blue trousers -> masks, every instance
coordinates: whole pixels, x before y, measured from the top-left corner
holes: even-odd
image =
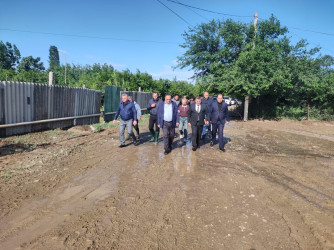
[[[219,120],[217,123],[213,123],[212,126],[212,142],[215,142],[216,140],[216,134],[218,129],[218,136],[219,144],[219,148],[222,149],[224,148],[224,141],[223,132],[225,123],[221,123]]]
[[[179,129],[181,136],[184,132],[184,138],[187,139],[188,129],[188,118],[186,117],[181,117],[180,115],[179,122]]]
[[[206,125],[207,124],[204,124],[202,134],[202,136],[205,136],[206,134],[206,129],[208,129],[208,134],[210,132],[211,128],[210,124]]]

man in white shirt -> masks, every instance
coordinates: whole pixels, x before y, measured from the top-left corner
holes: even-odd
[[[175,127],[179,125],[179,116],[177,106],[174,102],[171,101],[171,95],[166,93],[165,98],[165,102],[161,105],[159,106],[157,119],[158,127],[163,129],[163,134],[165,154],[169,154],[171,152],[172,146],[173,141],[175,133]]]

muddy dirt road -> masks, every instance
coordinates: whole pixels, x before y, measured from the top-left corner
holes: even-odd
[[[206,140],[197,152],[191,151],[190,145],[179,146],[176,138],[172,154],[163,155],[163,142],[156,145],[148,142],[149,137],[146,129],[140,145],[120,149],[117,129],[111,128],[99,133],[92,133],[84,127],[73,128],[68,131],[55,130],[0,140],[0,249],[176,249],[334,249],[334,123],[324,122],[300,122],[284,120],[279,122],[269,121],[233,122],[225,130],[225,135],[232,140],[226,144],[226,153],[218,151],[218,144],[211,148]]]

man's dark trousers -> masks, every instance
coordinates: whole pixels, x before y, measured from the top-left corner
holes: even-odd
[[[218,133],[219,147],[220,149],[224,149],[223,131],[224,129],[224,123],[220,122],[222,121],[217,121],[217,123],[212,124],[212,141],[216,141],[216,136],[217,130],[218,128]]]
[[[171,148],[173,141],[175,133],[175,128],[172,127],[172,122],[170,122],[164,121],[163,130],[164,147],[165,151],[167,150],[171,150]]]
[[[198,123],[197,121],[196,126],[191,125],[192,131],[192,146],[196,148],[198,148],[200,145],[200,140],[203,129],[203,125],[199,125],[199,121]]]
[[[150,115],[149,122],[149,129],[152,134],[154,134],[154,132],[157,131],[155,132],[159,132],[159,128],[157,126],[157,116],[153,115]],[[154,123],[155,125],[155,131],[154,130]]]

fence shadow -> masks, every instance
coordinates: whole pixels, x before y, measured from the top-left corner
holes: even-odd
[[[16,153],[30,152],[36,149],[36,146],[33,144],[25,144],[19,143],[17,144],[5,144],[0,147],[0,157],[2,157],[7,155],[18,154]]]

